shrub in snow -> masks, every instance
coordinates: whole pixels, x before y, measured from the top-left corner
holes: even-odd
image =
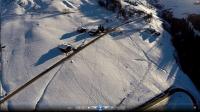
[[[74,60],[70,60],[70,63],[74,63]]]
[[[61,13],[64,14],[66,14],[70,12],[69,9],[63,9]]]
[[[109,10],[116,12],[116,11],[121,9],[122,8],[122,4],[121,0],[99,0],[98,2],[100,6],[102,6],[108,9]]]

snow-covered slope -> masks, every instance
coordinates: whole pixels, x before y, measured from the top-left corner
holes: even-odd
[[[99,105],[99,104],[115,106],[121,102],[125,98],[126,98],[120,106],[132,108],[142,104],[173,85],[179,86],[193,92],[194,96],[199,100],[199,94],[191,82],[187,77],[180,69],[176,63],[174,56],[175,52],[170,41],[170,36],[162,27],[162,22],[156,15],[156,11],[140,5],[135,8],[144,10],[153,13],[154,18],[150,24],[141,20],[120,27],[121,32],[116,32],[110,33],[77,54],[70,59],[52,70],[29,86],[21,91],[3,104],[3,108],[8,109],[16,109],[24,107],[31,110],[36,109],[55,108],[67,108],[71,106],[87,108],[88,106]],[[96,0],[16,0],[8,2],[4,0],[1,3],[3,9],[1,15],[1,45],[5,46],[2,52],[2,63],[3,67],[2,76],[2,87],[5,93],[11,92],[49,67],[66,56],[58,50],[57,46],[63,43],[70,43],[76,46],[81,44],[83,41],[87,42],[94,38],[86,34],[77,34],[76,29],[80,26],[94,26],[105,21],[105,19],[109,19],[110,28],[116,26],[124,21],[114,18],[117,16],[112,12],[108,11],[103,8],[98,6]],[[156,38],[143,30],[151,26],[162,34]]]
[[[200,14],[200,4],[199,0],[158,0],[158,4],[159,3],[163,5],[165,9],[171,9],[173,12],[175,17],[177,18],[181,18],[186,17],[190,14]]]

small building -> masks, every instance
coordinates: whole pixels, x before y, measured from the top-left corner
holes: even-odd
[[[58,47],[62,52],[67,53],[68,53],[75,50],[75,48],[70,44],[61,44],[63,45],[59,45]]]
[[[77,30],[77,32],[82,33],[87,32],[88,29],[84,27],[78,27]]]

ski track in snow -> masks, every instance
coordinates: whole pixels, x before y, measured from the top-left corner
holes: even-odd
[[[58,69],[51,79],[49,81],[43,91],[42,94],[36,104],[35,109],[37,112],[38,106],[41,100],[44,96],[46,92],[46,91],[48,88],[51,82],[52,82],[54,78],[54,76],[55,78],[58,73],[58,71],[59,73],[62,68],[64,64],[64,63],[61,65],[60,65],[59,69]]]

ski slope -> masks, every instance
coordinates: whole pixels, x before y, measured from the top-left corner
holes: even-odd
[[[150,99],[173,85],[184,88],[193,93],[196,98],[200,101],[199,93],[194,86],[189,78],[181,70],[174,59],[175,51],[170,41],[170,34],[165,31],[162,27],[162,21],[156,15],[156,11],[140,5],[134,7],[153,13],[154,18],[149,25],[141,19],[138,21],[130,23],[118,28],[119,31],[113,32],[107,35],[78,53],[69,60],[56,67],[29,86],[21,91],[6,102],[2,104],[2,108],[8,110],[23,109],[25,108],[30,110],[53,109],[55,108],[66,109],[70,107],[87,109],[87,107],[101,104],[106,105],[115,106],[121,102],[125,97],[127,99],[118,107],[125,108],[132,108],[144,103]],[[58,50],[57,46],[63,43],[70,43],[75,46],[79,46],[83,41],[87,42],[95,38],[85,34],[78,34],[76,30],[78,26],[94,27],[101,23],[105,24],[108,27],[115,27],[124,21],[116,18],[116,14],[98,6],[96,0],[9,0],[1,0],[2,7],[1,16],[1,45],[6,46],[2,51],[2,65],[3,67],[1,79],[3,94],[5,94],[13,91],[58,61],[67,56]],[[162,34],[156,38],[143,30],[151,26]],[[110,22],[105,23],[106,19]]]

